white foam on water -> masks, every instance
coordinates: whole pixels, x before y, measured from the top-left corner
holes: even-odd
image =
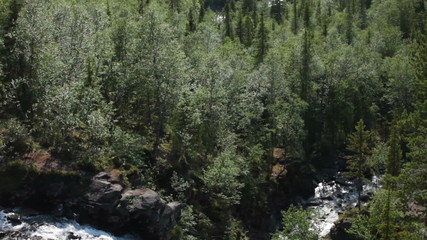
[[[70,234],[79,238],[83,240],[119,240],[120,238],[112,236],[112,235],[103,231],[99,230],[86,226],[82,226],[74,222],[68,222],[66,223],[44,224],[38,227],[35,232],[31,233],[31,237],[40,237],[44,239],[54,239],[63,240],[67,239]]]
[[[318,202],[317,206],[310,207],[315,211],[313,222],[314,228],[319,230],[319,239],[322,239],[330,233],[335,223],[339,218],[339,214],[346,210],[356,207],[358,200],[358,195],[355,187],[351,181],[345,180],[346,184],[342,185],[333,181],[328,183],[324,182],[320,182],[315,189],[315,196],[307,201],[310,202]],[[381,177],[374,176],[369,184],[364,184],[362,194],[372,193],[373,192],[381,187],[379,183]]]
[[[24,217],[21,219],[22,223],[18,225],[14,226],[9,222],[7,220],[7,216],[16,213],[5,213],[4,211],[0,211],[0,231],[13,232],[18,231],[24,233],[31,238],[35,238],[45,240],[64,240],[69,239],[72,237],[83,240],[135,240],[135,237],[131,236],[118,237],[104,231],[85,225],[81,225],[72,220],[68,220],[64,218],[60,219],[55,219],[51,217],[47,216]]]
[[[0,230],[8,229],[10,226],[10,225],[6,220],[6,213],[5,215],[4,211],[0,211]]]
[[[7,219],[7,217],[15,213],[7,213],[2,210],[0,212],[0,230],[3,231],[19,231],[24,228],[28,226],[29,225],[23,222],[20,224],[14,226],[14,225],[10,223]]]

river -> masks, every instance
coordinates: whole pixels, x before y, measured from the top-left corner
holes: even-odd
[[[137,240],[138,238],[131,236],[125,236],[119,237],[86,225],[81,225],[74,221],[63,218],[59,218],[45,215],[28,216],[22,215],[20,209],[8,210],[10,211],[2,210],[0,212],[0,239],[11,240],[22,240],[26,239],[33,240],[72,240],[76,239],[83,240]]]
[[[358,199],[357,189],[352,181],[342,176],[339,172],[334,180],[326,181],[320,181],[315,189],[315,195],[302,203],[308,207],[313,209],[315,216],[313,221],[315,227],[320,233],[320,239],[322,239],[329,234],[335,223],[339,218],[339,215],[345,211],[356,207]],[[366,205],[374,191],[380,188],[380,181],[381,177],[373,176],[368,183],[363,184],[363,189],[361,193],[362,199],[362,205]]]
[[[56,240],[69,240],[73,239],[88,240],[137,240],[138,238],[134,236],[115,236],[111,234],[86,225],[80,225],[76,221],[45,215],[27,215],[19,209],[9,210],[8,211],[0,209],[0,239],[12,240],[17,239]],[[320,181],[317,185],[314,196],[303,201],[303,205],[313,209],[315,213],[313,221],[315,226],[320,232],[320,240],[329,234],[335,223],[339,218],[339,214],[343,213],[346,210],[356,207],[357,201],[357,191],[352,181],[342,176],[339,172],[333,180],[326,181]],[[362,196],[364,200],[361,204],[367,204],[366,202],[376,189],[380,188],[379,177],[373,176],[369,182],[363,186]]]

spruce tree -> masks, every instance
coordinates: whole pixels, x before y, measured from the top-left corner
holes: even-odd
[[[196,20],[194,16],[193,8],[190,8],[188,15],[187,32],[194,32],[196,29]]]
[[[228,37],[233,40],[234,38],[233,22],[232,17],[232,13],[230,1],[227,1],[227,2],[224,9],[224,13],[225,31],[225,36]]]
[[[304,2],[304,7],[303,5],[304,10],[303,14],[304,26],[306,29],[310,27],[310,18],[311,16],[309,4],[308,2]]]
[[[199,20],[197,21],[202,22],[204,21],[205,11],[206,11],[205,8],[204,3],[202,0],[200,3],[201,7],[200,5],[199,16]]]
[[[370,153],[370,149],[369,145],[370,143],[371,135],[370,131],[364,129],[366,128],[363,120],[361,118],[355,127],[355,131],[351,134],[348,140],[349,142],[346,150],[352,151],[354,154],[347,156],[347,167],[349,171],[347,175],[354,178],[357,189],[358,195],[358,204],[359,212],[361,207],[360,198],[362,187],[362,183],[364,179],[364,174],[367,168],[366,162],[367,158]]]
[[[360,0],[360,19],[361,17],[360,23],[360,27],[361,29],[365,29],[367,26],[367,21],[366,4],[366,0]]]
[[[145,0],[138,0],[138,13],[141,15],[143,15],[144,11],[145,4]]]
[[[398,176],[400,172],[402,161],[402,152],[400,142],[401,142],[398,130],[398,128],[396,125],[392,126],[391,133],[389,141],[389,147],[390,145],[389,152],[387,162],[387,174],[394,177]]]
[[[346,14],[346,20],[345,25],[346,23],[345,30],[345,38],[348,45],[352,44],[353,40],[353,16],[351,12],[352,6],[348,6],[348,8]],[[351,5],[350,3],[349,5]]]
[[[242,13],[240,12],[239,12],[237,24],[237,27],[236,32],[237,36],[242,44],[244,43],[244,29]]]
[[[293,12],[292,21],[291,25],[293,34],[297,34],[298,28],[298,24],[297,7],[297,1],[295,0],[293,0]]]
[[[267,47],[268,37],[268,33],[265,24],[264,13],[261,13],[260,23],[258,29],[257,38],[258,42],[257,47],[257,53],[256,57],[257,61],[258,64],[262,62],[263,62],[265,56],[267,51],[268,45]]]
[[[427,34],[418,33],[417,42],[412,63],[416,70],[417,94],[417,101],[415,104],[415,111],[410,115],[408,120],[411,124],[412,130],[408,137],[408,146],[410,150],[408,155],[410,162],[406,164],[402,172],[402,181],[404,185],[404,191],[407,199],[424,208],[424,210],[418,210],[422,217],[425,226],[427,226],[427,196],[426,192],[427,186],[427,150],[426,146],[427,140]]]
[[[386,169],[385,186],[387,193],[385,200],[385,205],[381,214],[381,216],[383,223],[378,227],[378,231],[383,238],[381,239],[388,240],[393,239],[394,231],[396,225],[391,217],[393,209],[391,207],[392,200],[392,196],[395,190],[395,184],[396,178],[399,174],[401,169],[402,157],[402,153],[400,143],[400,138],[397,125],[396,126],[395,122],[391,128],[391,133],[389,141],[389,151],[387,160],[386,165]]]
[[[251,17],[249,16],[245,16],[243,20],[243,43],[246,47],[250,47],[252,44],[254,37],[254,23]]]
[[[308,102],[309,95],[310,79],[310,64],[311,60],[310,45],[310,33],[309,29],[305,29],[304,31],[303,42],[303,47],[301,55],[301,66],[300,70],[301,82],[301,89],[300,96],[304,101]]]

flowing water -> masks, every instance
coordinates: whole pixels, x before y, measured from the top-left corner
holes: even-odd
[[[320,238],[322,238],[329,234],[334,225],[334,222],[339,219],[339,214],[343,213],[346,210],[352,209],[356,207],[358,200],[358,195],[357,190],[353,182],[342,176],[339,172],[335,180],[326,182],[327,181],[320,182],[315,189],[315,195],[303,203],[313,209],[316,215],[314,222],[315,227],[320,231]],[[379,181],[382,177],[373,176],[370,182],[363,185],[363,189],[360,195],[366,199],[370,197],[376,189],[381,188]],[[368,204],[362,201],[362,205]]]
[[[74,221],[63,218],[58,218],[44,215],[32,216],[22,216],[16,211],[7,212],[3,210],[0,213],[0,239],[12,240],[16,239],[43,240],[69,240],[73,239],[86,240],[136,240],[137,238],[130,236],[118,237],[111,234],[86,225],[81,225]]]
[[[72,220],[45,215],[27,216],[19,213],[19,210],[6,212],[0,209],[0,239],[12,240],[16,239],[55,240],[69,240],[73,239],[88,240],[138,240],[133,236],[129,236],[119,237],[86,225],[81,225]],[[315,195],[302,203],[311,208],[316,212],[316,216],[313,221],[316,228],[320,230],[321,239],[329,234],[340,214],[349,209],[356,207],[357,203],[358,194],[353,182],[338,173],[335,180],[319,182],[315,190]],[[361,195],[368,198],[376,189],[380,188],[379,177],[374,176],[368,184],[363,185],[363,190]],[[361,203],[366,205],[366,202]]]

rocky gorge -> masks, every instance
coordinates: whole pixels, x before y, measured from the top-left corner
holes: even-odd
[[[3,167],[0,179],[4,184],[0,192],[0,204],[4,206],[2,213],[2,220],[0,228],[0,234],[7,239],[21,239],[13,235],[36,232],[28,230],[35,226],[27,222],[34,221],[34,216],[42,216],[46,214],[61,220],[55,220],[43,221],[44,223],[58,221],[54,224],[69,224],[80,227],[77,223],[89,225],[112,233],[117,235],[130,234],[147,239],[168,239],[170,232],[179,219],[182,206],[179,202],[167,202],[156,192],[147,188],[130,188],[119,170],[112,170],[108,172],[101,172],[93,176],[87,173],[64,170],[39,168],[33,165],[28,165],[16,162]],[[29,215],[13,209],[17,207],[31,209],[37,213]],[[10,227],[14,225],[21,226],[23,223],[27,229]],[[85,239],[80,236],[75,238],[65,238],[66,239]],[[27,218],[26,226],[24,220],[20,220]],[[63,217],[69,219],[64,221]]]
[[[13,162],[2,167],[2,172],[0,176],[3,186],[0,192],[0,204],[6,208],[0,208],[0,237],[6,239],[95,239],[100,240],[169,239],[173,228],[179,220],[183,204],[176,202],[166,202],[157,192],[147,188],[132,188],[123,172],[117,169],[92,174],[80,170],[76,171],[68,167],[50,163],[48,159],[43,163],[30,164],[26,162]],[[316,174],[306,178],[300,188],[306,191],[289,194],[300,195],[293,202],[298,205],[313,209],[316,215],[313,219],[315,227],[320,230],[321,239],[328,236],[336,240],[351,238],[345,231],[352,225],[344,218],[340,218],[341,214],[356,207],[357,201],[357,190],[352,181],[343,175],[345,168],[344,160],[340,159],[334,165],[342,167],[319,169]],[[372,175],[370,183],[364,185],[362,193],[362,204],[367,204],[375,190],[380,187],[378,177]],[[288,170],[292,171],[291,164]]]

